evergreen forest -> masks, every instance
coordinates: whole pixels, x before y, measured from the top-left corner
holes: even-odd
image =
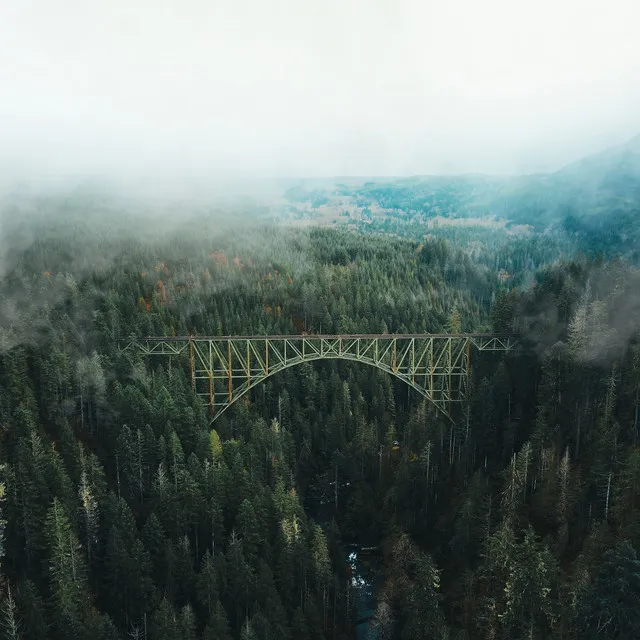
[[[456,228],[432,234],[397,234],[378,229],[291,225],[272,216],[267,207],[240,204],[232,212],[201,205],[165,207],[162,211],[86,189],[46,197],[17,192],[4,200],[0,252],[0,631],[5,640],[394,640],[639,639],[640,635],[640,268],[610,226],[536,231],[513,244],[500,230],[488,233]],[[125,346],[131,338],[149,336],[302,334],[491,332],[517,335],[517,347],[510,353],[485,353],[473,360],[469,398],[448,421],[427,399],[384,371],[342,359],[306,363],[270,377],[211,423],[203,400],[192,392],[187,357],[146,356]],[[349,549],[370,550],[375,575],[371,611],[363,616]]]

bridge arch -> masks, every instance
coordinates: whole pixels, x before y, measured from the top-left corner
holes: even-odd
[[[445,405],[447,401],[443,396],[436,401],[428,389],[424,388],[406,376],[380,363],[368,358],[357,359],[348,355],[325,355],[308,357],[304,359],[298,357],[290,360],[285,364],[279,364],[269,370],[268,374],[263,375],[256,379],[251,380],[249,384],[243,383],[237,388],[232,390],[231,401],[223,401],[221,406],[212,401],[209,405],[210,416],[212,423],[248,392],[264,383],[267,379],[288,369],[302,364],[322,360],[343,360],[365,364],[385,372],[402,381],[428,400],[446,417],[451,420],[450,413]],[[204,392],[197,395],[206,396]]]

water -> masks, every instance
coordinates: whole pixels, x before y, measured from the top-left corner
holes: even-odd
[[[356,628],[356,640],[377,640],[379,636],[373,618],[376,606],[377,574],[379,559],[377,555],[368,554],[362,554],[359,547],[351,548],[347,556],[347,562],[351,569],[351,596],[353,600],[357,623]]]
[[[345,548],[345,560],[350,568],[351,588],[350,596],[352,600],[356,622],[356,640],[378,640],[379,635],[373,618],[377,604],[376,596],[378,585],[378,573],[380,569],[381,559],[377,551],[371,552],[370,547],[363,552],[363,545],[351,544]],[[307,510],[324,529],[335,514],[335,505],[332,497],[327,495],[307,499]]]

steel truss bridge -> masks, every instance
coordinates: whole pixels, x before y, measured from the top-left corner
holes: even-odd
[[[472,352],[510,352],[517,342],[514,336],[476,333],[472,334],[378,334],[323,335],[212,336],[155,337],[133,338],[126,343],[125,349],[134,349],[146,356],[188,356],[191,386],[194,392],[206,399],[212,423],[236,401],[267,378],[287,368],[306,362],[324,359],[343,359],[372,365],[402,380],[437,407],[443,414],[450,418],[452,405],[467,400]]]

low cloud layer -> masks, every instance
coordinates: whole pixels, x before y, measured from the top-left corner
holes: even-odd
[[[505,0],[428,2],[421,0],[329,0],[302,3],[296,0],[174,0],[156,1],[33,0],[4,3],[0,12],[0,171],[4,180],[20,178],[81,177],[94,175],[191,177],[409,174],[475,171],[505,173],[554,169],[577,157],[623,141],[640,131],[640,52],[636,39],[640,7],[635,0],[545,0],[530,5]]]

